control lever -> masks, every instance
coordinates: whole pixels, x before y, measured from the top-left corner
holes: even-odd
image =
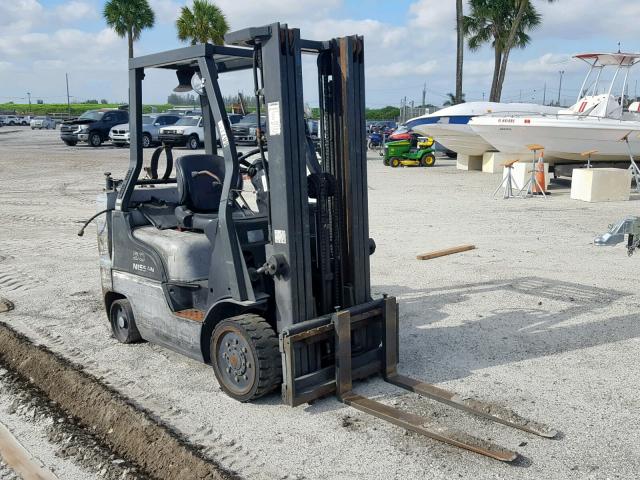
[[[256,270],[256,274],[264,274],[270,276],[275,276],[284,273],[287,266],[287,264],[285,256],[281,254],[275,254],[270,256],[264,264],[264,265]]]
[[[218,183],[222,183],[222,180],[214,173],[210,171],[206,170],[201,170],[203,171],[195,171],[191,172],[192,179],[193,178],[195,178],[201,175],[205,175],[209,176],[218,182]]]

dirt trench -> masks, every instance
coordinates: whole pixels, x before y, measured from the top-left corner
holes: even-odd
[[[161,480],[234,480],[239,478],[235,473],[227,471],[213,461],[204,457],[195,447],[191,445],[178,433],[161,424],[159,420],[75,365],[42,346],[36,346],[25,336],[15,331],[6,324],[0,323],[0,364],[27,380],[61,408],[76,419],[79,424],[90,431],[116,454],[134,464],[149,477]]]

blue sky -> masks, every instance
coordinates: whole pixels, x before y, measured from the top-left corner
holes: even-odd
[[[348,34],[365,35],[367,106],[397,105],[403,96],[420,103],[423,83],[427,83],[427,101],[437,105],[454,89],[455,59],[455,0],[261,0],[218,0],[233,29],[279,21],[301,28],[302,37],[322,39]],[[21,101],[28,91],[47,102],[63,101],[65,97],[64,73],[69,72],[72,96],[77,99],[106,98],[112,101],[125,101],[127,96],[126,43],[107,28],[101,17],[102,0],[2,0],[0,6],[0,101]],[[547,99],[557,97],[559,70],[564,70],[563,101],[571,104],[585,72],[584,65],[570,59],[571,54],[593,50],[615,51],[619,41],[625,51],[640,51],[637,28],[640,18],[640,2],[625,0],[563,0],[550,4],[542,0],[533,1],[543,15],[543,26],[530,34],[533,40],[529,48],[512,54],[503,96],[503,101],[542,101],[545,82],[547,86]],[[185,0],[149,0],[157,16],[156,27],[144,33],[134,47],[137,54],[151,53],[181,46],[175,35],[175,19]],[[464,88],[468,100],[479,100],[489,91],[493,65],[491,49],[484,48],[477,52],[466,51]],[[154,73],[148,77],[145,88],[147,102],[163,102],[175,82],[168,74]],[[223,79],[222,87],[230,93],[240,90],[251,92],[251,82],[244,75]],[[310,104],[316,104],[315,79],[310,76],[305,83],[305,97]],[[630,82],[630,93],[634,91],[640,72],[635,71]],[[305,73],[309,73],[313,63],[310,59],[305,62]]]

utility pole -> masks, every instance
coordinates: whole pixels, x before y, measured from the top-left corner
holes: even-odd
[[[27,92],[28,98],[29,109],[29,113],[31,113],[31,93],[29,92]]]
[[[522,100],[522,91],[520,88],[519,95],[519,102],[523,101]]]
[[[425,107],[426,107],[426,82],[425,82],[423,87],[422,96],[422,106]]]
[[[70,118],[71,114],[70,99],[69,93],[69,90],[68,73],[65,74],[66,78],[66,89],[67,95],[68,111],[68,115]]]
[[[406,95],[403,99],[403,111],[402,120],[403,124],[406,120],[407,106],[407,99]]]
[[[547,84],[545,81],[544,85],[543,96],[543,105],[546,105],[546,94]]]
[[[566,71],[563,70],[559,71],[560,78],[559,83],[558,94],[558,98],[557,103],[559,107],[560,105],[561,94],[562,82],[563,76],[565,72]]]
[[[482,98],[484,102],[485,99],[485,92],[482,92]]]

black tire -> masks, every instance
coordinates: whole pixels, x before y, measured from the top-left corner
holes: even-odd
[[[89,135],[89,143],[92,147],[96,148],[101,146],[102,142],[102,140],[101,135],[97,132],[91,132]]]
[[[386,156],[383,160],[383,164],[386,166],[389,166],[390,165],[389,158],[386,158]]]
[[[187,141],[187,147],[191,150],[195,150],[199,148],[200,144],[199,137],[195,134],[191,134],[193,135],[190,135]]]
[[[143,148],[148,148],[152,146],[152,137],[148,133],[144,133],[142,137],[142,144]]]
[[[68,146],[74,146],[78,143],[75,141],[64,140],[64,143]]]
[[[246,314],[223,320],[215,328],[210,341],[211,362],[217,379],[223,391],[232,398],[242,402],[247,402],[261,397],[279,387],[282,381],[281,364],[277,335],[264,318],[254,314]]]
[[[121,299],[113,302],[111,306],[109,315],[113,336],[120,342],[126,344],[140,342],[142,339],[136,325],[132,309],[129,301],[125,299]]]

